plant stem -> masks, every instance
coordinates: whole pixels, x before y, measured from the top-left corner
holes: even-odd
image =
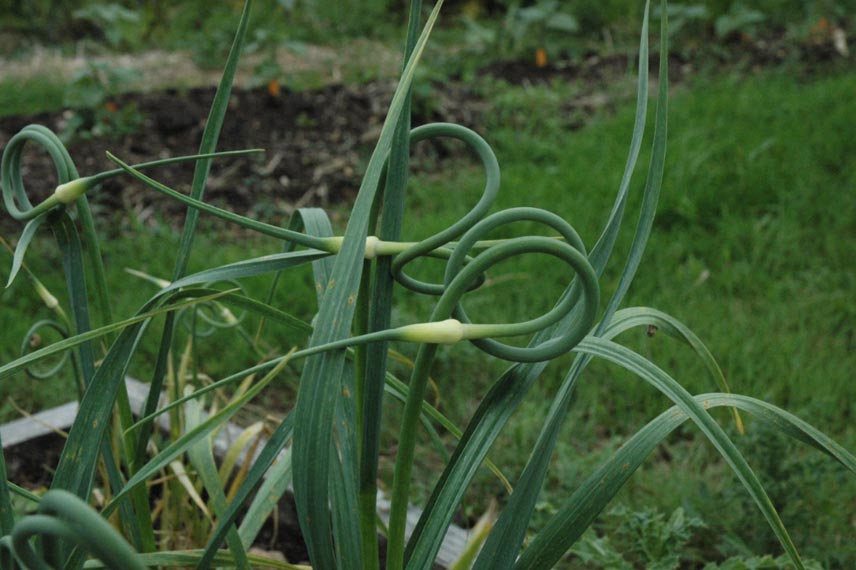
[[[391,502],[387,556],[387,570],[402,570],[404,565],[405,530],[409,490],[415,450],[416,431],[427,386],[431,364],[438,348],[437,344],[423,344],[418,351],[413,372],[409,386],[409,392],[404,411],[398,446]]]
[[[379,570],[377,527],[377,476],[382,416],[383,390],[387,368],[387,343],[381,342],[366,347],[365,373],[362,386],[358,393],[357,404],[361,421],[359,425],[359,484],[360,526],[362,550],[362,561],[364,570]],[[411,96],[408,90],[393,141],[383,197],[384,205],[379,233],[381,240],[396,241],[400,239],[403,220],[409,163],[411,117],[410,104]],[[367,332],[379,331],[390,327],[394,281],[391,271],[391,256],[382,256],[376,262],[372,291],[373,306],[369,318]],[[411,0],[408,27],[404,51],[405,64],[410,58],[420,32],[421,0]]]

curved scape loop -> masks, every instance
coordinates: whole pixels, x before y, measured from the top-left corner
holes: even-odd
[[[21,172],[21,161],[24,148],[27,142],[35,143],[47,151],[54,163],[56,169],[58,184],[62,185],[78,178],[78,173],[67,150],[55,133],[40,125],[28,125],[11,138],[4,151],[0,165],[0,180],[2,180],[2,191],[4,203],[9,214],[18,221],[26,221],[46,213],[55,207],[63,205],[53,195],[34,207],[27,196]]]
[[[518,362],[535,362],[553,359],[569,351],[581,341],[594,325],[599,303],[599,287],[596,272],[588,260],[583,242],[574,228],[558,215],[538,208],[514,208],[495,213],[473,226],[461,239],[447,265],[445,279],[447,286],[446,293],[455,299],[452,315],[464,324],[465,336],[483,351],[501,359]],[[530,334],[551,326],[571,312],[577,304],[578,296],[572,294],[571,286],[551,310],[539,317],[521,323],[473,325],[460,300],[463,292],[459,283],[468,282],[502,260],[526,253],[544,253],[565,261],[576,273],[582,286],[582,315],[565,335],[534,346],[524,347],[511,346],[489,338]],[[565,241],[533,236],[516,239],[493,247],[480,254],[472,263],[464,266],[464,258],[473,245],[495,228],[519,221],[530,221],[543,224],[559,232]]]
[[[71,493],[59,490],[52,490],[45,494],[39,504],[38,513],[22,519],[12,528],[10,540],[3,539],[5,546],[11,550],[23,567],[32,570],[49,570],[62,566],[60,539],[84,548],[102,561],[109,570],[145,570],[146,566],[139,561],[138,555],[107,521],[86,503]],[[30,542],[33,537],[41,537],[42,553],[37,553]]]
[[[395,257],[391,269],[393,276],[401,285],[415,292],[432,295],[441,295],[445,288],[444,284],[433,284],[415,279],[404,273],[404,267],[412,261],[442,247],[460,236],[484,216],[494,203],[500,187],[500,168],[494,152],[487,142],[475,132],[460,125],[449,123],[433,123],[412,129],[410,137],[411,144],[435,137],[451,137],[466,143],[477,155],[484,166],[486,179],[482,194],[476,205],[464,216],[447,228],[413,245]]]
[[[558,215],[538,208],[512,208],[485,217],[497,197],[500,185],[500,169],[495,153],[487,142],[471,129],[453,123],[433,123],[412,129],[410,137],[411,144],[435,137],[451,137],[464,142],[475,152],[484,167],[485,183],[481,196],[473,208],[449,227],[410,246],[393,259],[391,270],[394,278],[407,289],[423,294],[441,296],[432,320],[436,322],[452,316],[463,323],[464,337],[489,354],[509,361],[528,362],[548,360],[570,351],[594,325],[599,301],[597,274],[588,260],[585,247],[577,231]],[[508,257],[535,252],[556,256],[569,264],[580,278],[584,293],[582,314],[568,334],[533,347],[518,347],[505,344],[488,337],[514,336],[533,333],[557,322],[577,305],[578,296],[568,290],[549,313],[522,323],[473,325],[460,301],[462,294],[483,284],[485,270]],[[495,228],[519,221],[529,221],[543,224],[558,232],[566,243],[547,238],[522,238],[491,247],[475,258],[470,257],[471,250]],[[437,254],[445,251],[452,241],[461,237],[448,257],[443,283],[430,283],[416,279],[406,274],[404,269],[407,264],[422,256],[445,257]],[[446,313],[449,302],[453,306]]]
[[[47,319],[43,319],[36,322],[28,329],[23,338],[21,345],[21,356],[25,355],[31,350],[33,338],[39,330],[45,328],[53,330],[60,335],[63,339],[67,339],[70,335],[65,327],[57,321]],[[67,351],[62,353],[57,362],[43,370],[39,370],[32,366],[25,367],[26,374],[34,379],[43,380],[51,377],[57,374],[64,366],[71,356],[72,353]]]

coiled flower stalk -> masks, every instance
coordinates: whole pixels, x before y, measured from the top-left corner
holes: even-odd
[[[51,570],[64,567],[68,554],[72,548],[82,550],[101,560],[108,570],[146,570],[146,566],[140,561],[138,555],[122,536],[100,515],[86,503],[71,493],[61,490],[50,490],[41,499],[36,513],[23,517],[14,524],[8,534],[0,538],[0,569],[5,570]]]

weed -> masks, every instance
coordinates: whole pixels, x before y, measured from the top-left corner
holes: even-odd
[[[107,3],[103,4],[89,4],[76,10],[72,14],[74,19],[91,23],[102,33],[108,44],[115,49],[127,49],[139,46],[142,36],[142,18],[139,12],[125,7],[118,3]]]
[[[135,103],[120,104],[111,98],[118,93],[118,88],[134,74],[131,70],[91,60],[74,76],[64,93],[64,104],[71,109],[71,114],[67,119],[61,133],[61,137],[65,142],[76,138],[85,138],[103,136],[119,136],[134,133],[142,125],[143,117]]]

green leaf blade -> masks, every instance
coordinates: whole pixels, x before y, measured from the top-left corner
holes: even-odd
[[[314,567],[335,569],[332,531],[329,522],[330,495],[329,482],[330,453],[333,415],[342,392],[342,380],[344,372],[344,350],[316,356],[308,360],[302,374],[295,412],[294,443],[293,447],[295,496],[300,523]],[[436,5],[423,30],[394,95],[376,147],[369,162],[348,223],[341,251],[336,257],[332,275],[317,317],[316,327],[310,342],[310,347],[345,338],[349,334],[355,308],[353,300],[357,298],[362,272],[368,223],[388,152],[419,60],[442,5],[441,0]]]
[[[582,483],[538,534],[519,558],[514,570],[538,570],[551,567],[559,561],[654,449],[675,429],[690,418],[675,405],[640,430]],[[733,394],[713,393],[694,396],[695,400],[706,409],[724,406],[738,408],[779,429],[787,435],[814,447],[840,462],[852,472],[856,474],[856,458],[824,434],[797,417],[768,403],[750,397]]]

